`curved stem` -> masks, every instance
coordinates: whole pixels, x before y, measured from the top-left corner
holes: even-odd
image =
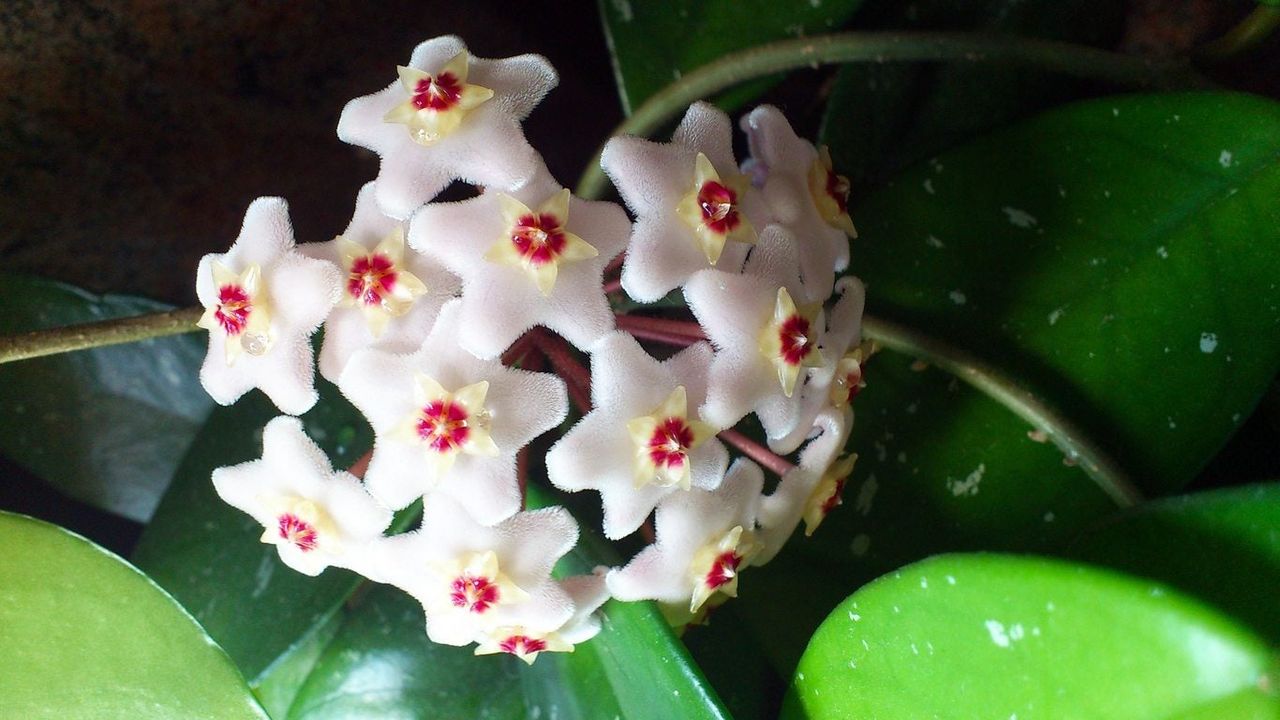
[[[8,362],[97,347],[133,342],[147,339],[191,332],[198,330],[195,324],[203,313],[203,308],[195,307],[164,312],[50,329],[0,338],[0,363]]]
[[[963,33],[891,32],[851,32],[777,41],[732,53],[690,72],[646,100],[612,133],[648,136],[670,122],[691,103],[748,80],[796,68],[853,62],[928,61],[954,61],[977,62],[1008,61],[1030,64],[1069,76],[1099,80],[1120,85],[1161,88],[1205,87],[1210,84],[1184,62],[1151,60],[1074,44],[1032,38]],[[602,196],[607,182],[599,165],[599,150],[580,180],[576,190],[578,196],[591,199]]]
[[[1119,466],[1078,428],[1032,393],[994,367],[958,349],[904,326],[867,315],[863,319],[863,335],[886,348],[920,358],[954,375],[991,398],[1044,434],[1069,460],[1074,461],[1119,507],[1130,507],[1142,501],[1142,495]]]
[[[784,458],[779,456],[740,432],[732,429],[727,429],[718,433],[718,437],[723,441],[732,446],[745,456],[768,469],[780,477],[784,476],[796,467]]]
[[[1280,24],[1280,7],[1263,5],[1258,5],[1239,23],[1222,36],[1202,47],[1199,54],[1205,58],[1219,61],[1228,59],[1254,48],[1269,36]]]

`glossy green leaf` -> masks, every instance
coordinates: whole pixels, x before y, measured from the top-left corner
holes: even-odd
[[[867,717],[887,720],[929,717],[1050,718],[1161,720],[1172,717],[1213,717],[1220,720],[1277,716],[1280,699],[1273,694],[1277,668],[1266,644],[1229,619],[1158,584],[1108,571],[1041,558],[993,555],[939,556],[902,569],[861,589],[833,611],[812,640],[798,668],[783,717],[809,719]]]
[[[630,114],[640,103],[687,72],[717,59],[727,53],[775,40],[839,30],[863,0],[673,0],[666,2],[644,2],[637,0],[600,0],[599,4],[607,40],[612,53],[615,72],[624,112]],[[727,109],[740,106],[775,82],[777,78],[750,83],[726,93],[719,101]]]
[[[151,515],[182,456],[213,405],[198,383],[198,371],[205,352],[203,337],[189,334],[0,365],[0,452],[73,498],[144,523]],[[143,299],[116,295],[96,296],[63,284],[0,273],[0,335],[168,310],[169,306]]]
[[[1167,491],[1184,485],[1210,460],[1256,403],[1280,367],[1280,177],[1280,104],[1248,95],[1204,93],[1124,96],[1066,106],[945,154],[900,176],[890,187],[865,199],[854,213],[862,236],[855,243],[854,271],[868,282],[868,310],[938,336],[987,360],[1025,382],[1093,436],[1150,492]]]
[[[358,575],[332,567],[315,579],[294,572],[280,562],[275,547],[260,543],[261,527],[250,517],[219,500],[209,479],[213,469],[261,457],[261,428],[279,412],[264,396],[255,392],[229,407],[215,410],[180,466],[173,483],[135,549],[133,561],[183,604],[224,648],[254,685],[265,669],[332,616],[360,583]],[[372,443],[371,432],[362,417],[328,383],[321,383],[322,400],[303,419],[307,432],[327,453],[336,467],[349,467]]]
[[[266,718],[232,663],[185,611],[149,579],[118,557],[65,530],[31,518],[0,512],[0,643],[0,716],[7,718],[73,720],[77,718]]]
[[[1220,490],[1149,503],[1110,520],[1079,538],[1067,552],[1073,557],[1161,581],[1216,606],[1244,622],[1280,647],[1280,612],[1277,608],[1277,591],[1280,587],[1280,483]]]
[[[956,62],[943,64],[899,63],[853,63],[840,68],[819,130],[823,141],[832,147],[835,165],[858,185],[879,184],[904,168],[961,142],[1057,103],[1079,97],[1082,83],[1029,66],[1009,63]],[[1119,39],[1125,19],[1125,6],[1110,0],[928,0],[906,4],[889,2],[885,8],[868,6],[865,14],[875,29],[899,30],[964,31],[1019,35],[1110,48]]]

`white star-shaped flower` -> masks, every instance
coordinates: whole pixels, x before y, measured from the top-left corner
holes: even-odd
[[[810,142],[798,137],[785,117],[777,108],[768,105],[759,107],[741,119],[741,127],[747,133],[753,164],[765,166],[763,193],[772,221],[788,227],[799,246],[798,254],[805,291],[812,298],[824,298],[831,293],[835,271],[845,269],[849,262],[849,244],[847,235],[855,235],[847,210],[848,182],[830,170],[830,157],[819,153]]]
[[[870,347],[850,347],[861,338],[861,324],[865,298],[864,285],[854,277],[844,277],[834,287],[841,295],[825,315],[827,322],[821,345],[823,366],[811,369],[799,392],[798,418],[794,428],[784,436],[769,439],[769,449],[784,455],[793,452],[809,435],[819,414],[829,407],[845,408],[861,388],[862,366]]]
[[[705,396],[707,375],[712,353],[707,343],[696,343],[662,363],[651,357],[629,334],[618,332],[605,337],[593,350],[591,391],[594,409],[546,453],[549,480],[565,491],[599,490],[604,511],[603,526],[605,535],[614,540],[635,531],[663,498],[688,491],[692,487],[710,491],[718,487],[729,461],[724,446],[712,437],[717,429],[697,420],[696,409]]]
[[[279,198],[260,198],[249,204],[239,236],[227,253],[204,255],[197,270],[196,291],[205,312],[198,324],[209,331],[209,350],[200,373],[201,384],[216,402],[228,406],[254,387],[261,389],[281,411],[295,416],[311,408],[319,397],[314,387],[313,351],[309,339],[339,299],[339,273],[332,264],[303,256],[295,247],[286,201]]]
[[[375,433],[375,449],[365,479],[374,496],[399,509],[423,494],[452,496],[478,521],[491,526],[518,511],[521,501],[516,468],[516,452],[540,434],[557,426],[568,415],[566,384],[553,374],[528,372],[503,366],[500,362],[478,359],[457,345],[461,312],[458,299],[444,305],[429,336],[413,355],[397,355],[370,349],[355,354],[338,380],[341,391],[367,417]]]
[[[691,106],[667,145],[632,137],[611,138],[604,150],[600,163],[637,219],[621,275],[623,288],[634,300],[653,303],[684,282],[696,271],[712,267],[737,272],[764,218],[762,200],[744,175],[739,174],[732,150],[732,129],[728,116],[710,104],[699,102]]]
[[[738,572],[749,564],[759,547],[755,537],[755,524],[763,483],[763,470],[748,460],[738,458],[730,468],[718,491],[691,490],[688,494],[670,497],[658,506],[655,520],[656,542],[639,553],[623,568],[611,571],[607,577],[608,587],[615,598],[625,601],[648,599],[671,603],[686,603],[694,613],[710,598],[718,593],[730,596],[736,595]]]
[[[821,339],[822,313],[820,304],[797,305],[786,285],[778,283],[793,256],[782,241],[779,226],[770,226],[762,237],[758,255],[753,255],[746,274],[734,274],[708,269],[695,274],[685,286],[685,298],[717,352],[711,366],[707,400],[700,411],[704,419],[720,427],[731,427],[749,412],[756,412],[770,437],[780,437],[792,432],[798,419],[799,397],[794,391],[803,369],[822,366]]]
[[[302,245],[299,250],[308,256],[336,263],[342,274],[342,297],[325,322],[319,365],[321,375],[335,384],[352,353],[367,347],[374,347],[395,353],[407,353],[417,349],[428,334],[441,306],[456,294],[461,285],[456,278],[426,256],[405,247],[405,224],[383,214],[374,199],[375,183],[367,183],[359,192],[353,217],[346,230],[332,241]]]
[[[801,452],[799,464],[783,476],[773,493],[762,499],[759,514],[761,550],[752,560],[752,565],[762,565],[770,561],[782,548],[802,519],[808,524],[807,535],[811,533],[824,516],[839,503],[844,484],[853,467],[853,460],[838,461],[837,457],[844,447],[852,427],[852,411],[827,407],[814,418],[810,427],[819,434],[809,441]]]
[[[543,57],[532,54],[497,60],[470,57],[463,42],[455,36],[440,36],[417,45],[408,66],[399,68],[399,78],[380,92],[351,100],[343,110],[338,126],[339,139],[374,151],[383,159],[377,182],[377,200],[386,214],[402,219],[441,192],[452,180],[459,179],[496,190],[516,191],[537,172],[542,159],[524,138],[520,123],[558,82],[557,73]]]
[[[219,496],[227,503],[247,513],[264,526],[262,542],[276,545],[282,561],[295,570],[314,577],[328,566],[343,567],[376,577],[378,572],[371,565],[371,545],[391,523],[392,513],[368,494],[358,480],[347,472],[333,470],[327,457],[306,435],[299,419],[278,416],[266,425],[263,434],[263,454],[261,459],[213,470],[212,481]]]
[[[414,596],[425,607],[428,637],[434,642],[460,646],[481,640],[492,631],[505,627],[525,628],[527,637],[556,632],[575,616],[572,597],[549,575],[556,561],[577,543],[578,525],[567,511],[558,507],[518,513],[490,528],[475,521],[460,504],[447,496],[433,495],[424,500],[422,527],[418,531],[390,537],[380,542],[381,573],[388,581]]]
[[[410,221],[409,244],[436,259],[463,279],[461,344],[471,352],[485,358],[497,357],[520,335],[535,325],[547,326],[583,350],[614,328],[613,315],[601,286],[604,266],[625,249],[632,228],[622,208],[613,203],[588,201],[573,197],[543,169],[523,188],[509,192],[491,191],[462,202],[429,204],[417,212]]]

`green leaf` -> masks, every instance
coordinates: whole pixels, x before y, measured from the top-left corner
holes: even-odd
[[[311,633],[322,627],[360,583],[358,575],[332,567],[314,579],[294,572],[282,564],[274,547],[260,542],[261,528],[251,517],[225,504],[215,493],[210,478],[213,469],[261,457],[261,428],[279,413],[266,397],[255,391],[232,406],[215,410],[181,463],[171,487],[139,540],[132,560],[184,605],[219,642],[254,686],[265,669]],[[349,467],[373,442],[367,423],[328,383],[321,383],[321,402],[303,418],[307,433],[326,451],[336,467]]]
[[[181,717],[266,718],[231,662],[182,608],[145,576],[114,555],[63,529],[23,516],[0,512],[0,578],[0,653],[5,666],[0,675],[0,716],[11,718],[169,718]]]
[[[729,53],[774,40],[838,30],[860,5],[862,0],[703,0],[672,0],[668,2],[643,2],[636,0],[600,0],[599,4],[607,40],[611,51],[623,110],[628,115],[646,99],[687,72]],[[720,100],[721,107],[732,109],[758,95],[775,82],[777,78],[749,83],[725,94]]]
[[[874,717],[884,720],[927,717],[1052,718],[1072,717],[1164,720],[1170,717],[1206,717],[1206,706],[1217,708],[1219,720],[1277,716],[1280,699],[1259,689],[1275,686],[1270,653],[1261,641],[1225,617],[1158,584],[1099,569],[1040,558],[991,555],[940,556],[902,569],[863,588],[834,610],[812,640],[798,668],[784,717],[827,718]]]
[[[819,134],[832,149],[835,165],[858,185],[881,182],[900,170],[955,144],[1057,103],[1079,96],[1081,83],[1020,64],[955,62],[944,64],[892,63],[855,63],[844,66],[837,75]],[[1111,48],[1120,36],[1125,18],[1124,5],[1104,0],[927,0],[906,5],[894,4],[874,26],[897,30],[973,31],[1024,36]]]
[[[1150,503],[1116,517],[1081,537],[1068,551],[1070,556],[1163,582],[1218,607],[1246,623],[1280,647],[1280,616],[1276,609],[1276,589],[1280,587],[1280,483],[1213,491]]]
[[[1280,104],[1248,95],[1203,93],[1127,96],[1066,106],[943,155],[902,175],[889,187],[866,198],[854,215],[860,230],[853,270],[867,281],[869,310],[911,327],[923,328],[1020,378],[1099,441],[1151,493],[1183,486],[1208,462],[1255,405],[1280,366],[1280,176]]]
[[[0,452],[73,498],[144,523],[151,515],[182,456],[213,404],[197,382],[204,351],[204,338],[189,334],[0,365]],[[96,296],[59,283],[0,273],[0,334],[15,334],[34,330],[168,310],[169,306],[143,299],[116,295]]]

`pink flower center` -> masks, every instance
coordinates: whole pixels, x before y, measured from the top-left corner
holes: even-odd
[[[381,305],[385,297],[391,293],[394,288],[398,275],[393,262],[385,254],[377,253],[354,259],[350,268],[346,287],[349,294],[363,304],[373,306]]]
[[[717,589],[731,581],[735,574],[737,569],[743,558],[734,551],[726,551],[717,555],[705,577],[704,581],[707,587],[713,590]]]
[[[450,400],[435,400],[426,405],[421,411],[415,427],[418,436],[433,450],[440,453],[456,451],[467,442],[470,434],[468,423],[469,415],[464,407]]]
[[[740,217],[736,206],[737,194],[731,189],[715,181],[709,181],[703,184],[698,193],[697,200],[702,212],[702,220],[705,226],[719,234],[727,234],[733,231],[740,223]]]
[[[694,442],[694,431],[682,417],[668,417],[657,424],[648,441],[647,448],[650,460],[656,467],[679,467],[684,464],[688,450]]]
[[[477,577],[467,574],[454,578],[451,586],[450,600],[454,606],[474,613],[481,614],[498,602],[500,594],[498,586],[488,578],[483,576]]]
[[[450,109],[459,103],[462,92],[462,84],[456,76],[448,72],[442,72],[436,78],[427,77],[419,80],[415,88],[412,99],[414,106],[420,109],[429,109],[435,111],[442,111]]]
[[[848,196],[850,191],[850,184],[847,178],[840,176],[832,169],[827,169],[825,191],[835,202],[841,213],[847,213]]]
[[[499,647],[503,652],[511,654],[530,654],[546,651],[546,642],[541,639],[531,638],[525,635],[513,635],[503,640],[499,643]]]
[[[219,287],[218,307],[215,312],[215,318],[227,335],[237,335],[243,332],[252,309],[252,304],[250,296],[242,287],[232,284]]]
[[[558,217],[550,213],[537,213],[521,216],[512,230],[510,238],[517,251],[526,262],[535,265],[543,265],[556,260],[563,251],[566,244],[564,230]]]
[[[293,545],[303,552],[308,552],[314,550],[318,543],[318,533],[314,526],[291,513],[287,513],[280,516],[278,520],[278,531],[281,538]]]
[[[793,366],[801,364],[815,348],[809,337],[810,329],[810,322],[801,315],[795,314],[788,317],[779,327],[780,355],[784,362]]]

